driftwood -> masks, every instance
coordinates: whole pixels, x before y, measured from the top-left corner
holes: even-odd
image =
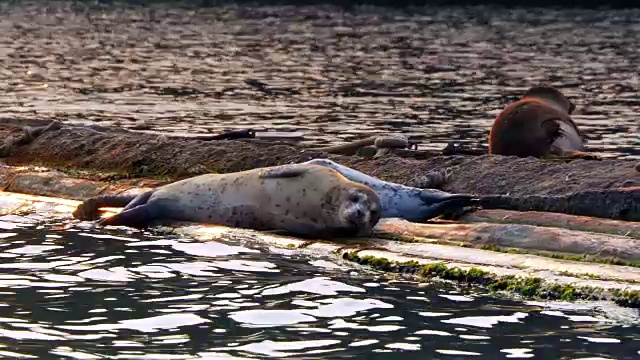
[[[593,256],[601,258],[618,259],[631,262],[640,261],[640,239],[635,239],[627,236],[611,235],[556,228],[550,228],[518,224],[500,224],[478,223],[463,224],[455,223],[446,224],[440,223],[421,224],[398,220],[382,219],[375,230],[379,233],[393,235],[401,234],[405,236],[415,237],[417,242],[421,238],[460,242],[473,247],[490,247],[513,248],[531,251],[543,251]]]
[[[535,211],[522,212],[506,210],[480,210],[466,214],[457,220],[464,222],[482,222],[505,223],[513,223],[537,226],[563,228],[573,230],[577,230],[604,233],[640,238],[640,223],[581,216],[570,215],[558,213],[541,212]]]
[[[616,265],[590,264],[586,262],[562,260],[527,254],[512,254],[434,244],[414,243],[373,238],[348,241],[346,246],[333,242],[309,241],[248,230],[189,223],[175,224],[160,226],[156,230],[195,240],[207,242],[229,237],[291,250],[304,249],[318,255],[337,256],[385,271],[398,272],[484,285],[493,291],[507,291],[521,294],[527,297],[538,297],[567,300],[576,299],[588,299],[611,300],[623,306],[639,307],[638,296],[640,289],[640,268]],[[0,192],[0,211],[3,221],[41,221],[48,218],[58,222],[65,221],[78,201],[55,198],[33,197],[26,195]],[[358,243],[364,240],[367,244],[364,248]]]
[[[376,239],[371,241],[371,246],[375,244],[376,248],[385,249],[393,253],[425,258],[430,258],[462,263],[490,266],[496,266],[502,268],[526,268],[530,270],[568,272],[575,274],[588,274],[606,278],[624,279],[628,281],[640,282],[640,268],[625,266],[602,264],[595,265],[589,263],[550,258],[529,254],[522,254],[502,253],[481,249],[454,247],[447,245],[433,244],[408,243],[400,241],[380,240]]]
[[[174,180],[210,172],[226,173],[261,167],[308,161],[314,158],[326,158],[380,179],[416,187],[437,187],[447,192],[475,194],[480,197],[482,208],[489,209],[552,212],[633,221],[640,221],[640,175],[636,169],[636,162],[619,160],[579,161],[568,163],[551,163],[538,160],[485,155],[475,156],[436,156],[421,161],[395,156],[407,149],[394,149],[392,156],[372,157],[345,156],[269,141],[260,142],[257,138],[250,141],[199,141],[187,137],[159,140],[159,135],[127,131],[118,128],[104,129],[93,126],[65,126],[57,130],[44,132],[38,137],[32,137],[30,143],[13,147],[4,160],[11,165],[37,164],[47,166],[123,173],[129,176],[147,176],[158,175]],[[0,131],[10,137],[22,130],[23,123],[3,119]],[[49,123],[32,121],[27,124],[34,127]],[[444,174],[435,182],[429,174]]]
[[[398,220],[382,219],[375,230],[388,235],[413,237],[415,241],[428,241],[422,238],[463,243],[475,247],[489,247],[493,246],[531,251],[543,251],[594,256],[605,258],[612,258],[632,262],[640,260],[640,239],[635,239],[631,236],[609,235],[613,227],[618,227],[622,232],[631,234],[638,229],[636,223],[608,221],[565,215],[556,222],[549,220],[550,215],[543,213],[518,213],[510,212],[512,224],[470,223],[449,223],[437,222],[422,224]],[[39,172],[30,172],[10,167],[0,168],[0,187],[6,191],[82,200],[101,195],[116,194],[127,191],[139,193],[162,184],[164,181],[144,179],[104,182],[74,178],[55,171]],[[562,229],[565,224],[588,224],[590,232]],[[518,224],[519,219],[538,225],[553,224],[558,227],[546,227]],[[488,215],[482,211],[475,214],[465,215],[467,220]],[[490,213],[493,218],[497,217],[496,213]]]
[[[316,151],[320,151],[333,154],[352,155],[359,154],[359,155],[379,157],[392,154],[400,150],[407,149],[411,144],[405,137],[399,136],[373,136],[364,139],[356,140],[345,144],[323,147],[311,148],[308,150]]]
[[[363,139],[357,140],[344,144],[331,146],[310,148],[310,150],[330,153],[337,154],[348,155],[352,155],[356,154],[357,150],[361,148],[366,146],[370,146],[374,144],[377,137],[373,136]]]
[[[32,142],[37,137],[47,131],[59,130],[63,125],[55,120],[47,125],[33,127],[31,126],[24,126],[22,134],[16,137],[9,137],[5,138],[4,143],[0,147],[0,156],[4,157],[10,155],[12,151],[15,147],[26,145]]]
[[[586,190],[559,196],[528,196],[486,195],[481,197],[480,206],[489,209],[500,209],[522,211],[540,211],[606,218],[630,221],[640,221],[640,186],[623,188],[600,190]]]

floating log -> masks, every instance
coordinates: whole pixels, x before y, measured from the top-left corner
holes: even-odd
[[[633,221],[640,221],[640,173],[635,169],[637,162],[628,160],[574,161],[567,163],[550,162],[537,159],[488,155],[474,156],[436,156],[418,160],[397,157],[401,150],[394,150],[394,154],[371,158],[327,153],[321,149],[312,149],[272,142],[219,140],[205,142],[187,138],[174,138],[158,141],[158,135],[123,131],[118,129],[102,129],[66,125],[59,129],[50,129],[26,144],[14,143],[4,159],[9,165],[26,165],[34,163],[52,167],[89,169],[95,171],[114,171],[135,176],[161,176],[171,180],[212,172],[224,173],[306,161],[316,158],[326,158],[383,180],[419,186],[415,180],[429,173],[443,171],[449,174],[441,189],[448,192],[478,194],[483,208],[525,211],[543,211]],[[10,137],[23,130],[18,122],[0,120],[0,132]],[[37,126],[37,122],[31,121],[28,126]],[[375,138],[362,140],[375,143]],[[50,122],[40,122],[43,127]]]
[[[617,188],[590,190],[585,190],[557,196],[535,196],[510,196],[506,195],[482,196],[480,203],[484,208],[493,209],[502,209],[522,211],[530,211],[535,210],[548,212],[561,213],[634,221],[640,221],[640,187],[626,187],[624,188]]]
[[[294,132],[272,131],[255,131],[255,137],[259,139],[272,140],[294,140],[298,141],[304,139],[304,132]]]
[[[623,306],[640,307],[640,268],[552,259],[534,255],[497,253],[488,250],[472,249],[432,244],[410,243],[375,238],[346,240],[342,244],[328,241],[310,241],[249,230],[210,225],[187,223],[175,223],[168,225],[157,224],[156,230],[200,241],[212,241],[231,238],[260,243],[292,250],[299,249],[325,256],[340,256],[346,259],[383,270],[414,274],[421,277],[433,277],[488,286],[490,290],[515,292],[527,297],[570,300],[577,299],[588,299],[611,300]],[[0,192],[0,213],[5,214],[0,220],[7,227],[12,222],[36,222],[45,220],[44,216],[64,222],[79,201],[47,197],[38,197],[12,193]],[[35,217],[28,215],[30,210],[36,209],[39,213]]]
[[[310,148],[310,150],[315,151],[325,152],[335,154],[349,155],[353,155],[362,147],[374,145],[376,140],[377,136],[373,136],[367,138],[353,141],[348,143],[323,147]]]
[[[567,215],[568,214],[533,211],[528,211],[524,212],[505,210],[490,210],[482,209],[471,213],[466,214],[457,220],[464,222],[483,222],[506,223],[513,223],[537,226],[563,228],[573,230],[589,231],[617,235],[627,236],[640,239],[640,223],[624,221],[604,219],[585,216]]]
[[[592,256],[603,259],[618,259],[631,262],[640,262],[640,240],[625,236],[610,235],[565,229],[516,224],[471,223],[467,224],[452,223],[448,224],[438,223],[419,224],[397,219],[382,219],[375,229],[379,234],[400,235],[414,237],[414,241],[418,241],[422,238],[460,242],[476,248],[486,247],[513,248],[528,251],[543,251],[561,254],[574,254],[584,256]]]
[[[593,219],[564,215],[565,221],[570,224],[589,224],[589,231],[570,230],[562,228],[562,223],[556,222],[557,227],[546,227],[514,223],[500,224],[481,222],[453,223],[448,222],[413,223],[397,219],[382,219],[375,229],[377,233],[389,236],[402,236],[415,238],[411,241],[426,241],[430,239],[460,243],[479,248],[493,247],[529,251],[536,251],[584,256],[590,256],[597,260],[616,262],[635,262],[640,260],[640,240],[629,236],[609,234],[612,226],[618,226],[622,232],[627,232],[636,229],[638,224],[619,221],[600,221]],[[60,197],[77,200],[81,200],[102,195],[130,192],[139,193],[166,183],[166,181],[147,179],[129,179],[108,182],[74,178],[59,172],[53,171],[30,172],[25,168],[0,167],[0,187],[6,191],[37,195]],[[524,213],[518,214],[516,218],[524,218],[533,223],[541,224],[548,223],[549,214]],[[479,212],[480,216],[486,212]],[[475,215],[469,214],[467,218]]]

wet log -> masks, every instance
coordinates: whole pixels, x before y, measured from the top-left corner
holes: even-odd
[[[315,150],[280,144],[238,140],[200,141],[187,138],[158,140],[158,135],[123,131],[116,128],[111,130],[66,125],[62,128],[44,132],[29,143],[14,146],[4,159],[9,165],[41,164],[47,166],[127,173],[133,176],[162,176],[174,180],[210,172],[223,173],[311,160],[315,158],[326,158],[383,180],[420,187],[415,180],[430,173],[443,171],[450,174],[440,188],[448,192],[478,194],[481,198],[481,206],[486,209],[552,212],[640,222],[640,174],[636,169],[637,162],[624,160],[576,161],[565,163],[544,162],[538,159],[484,155],[478,156],[436,156],[421,160],[409,159],[391,155],[370,158],[327,153],[320,148]],[[0,124],[0,133],[16,135],[23,128],[15,122],[2,120]],[[376,143],[374,137],[362,141]],[[44,126],[50,122],[39,122]]]
[[[505,210],[488,210],[482,209],[477,211],[463,215],[458,220],[462,222],[481,222],[504,223],[515,223],[535,226],[552,227],[611,234],[640,238],[640,223],[624,221],[604,219],[585,216],[579,216],[556,213],[533,211],[524,212]]]
[[[627,187],[623,188],[588,190],[558,196],[511,196],[505,195],[483,196],[480,202],[481,206],[488,209],[501,209],[521,211],[539,211],[559,213],[633,221],[640,221],[640,187]]]
[[[336,154],[349,155],[353,155],[361,148],[367,146],[374,145],[375,141],[377,137],[374,136],[354,141],[344,144],[331,146],[311,148],[309,149],[313,151],[318,151]]]
[[[464,243],[474,247],[491,247],[512,248],[524,250],[574,254],[616,259],[632,262],[640,260],[640,239],[632,237],[639,224],[609,220],[604,220],[566,215],[560,217],[550,214],[478,211],[478,213],[465,215],[468,223],[455,223],[435,222],[422,224],[393,219],[382,219],[375,230],[379,233],[394,236],[410,236],[422,241],[429,239]],[[107,182],[74,178],[62,173],[53,171],[33,172],[18,168],[6,167],[0,170],[0,186],[7,191],[80,200],[107,194],[117,194],[127,191],[138,193],[163,184],[160,180],[131,179]],[[499,224],[483,222],[469,222],[468,219],[497,218],[499,214],[511,216],[513,220],[504,217],[500,220],[513,222],[508,224]],[[576,224],[591,232],[564,229]],[[615,227],[628,236],[609,235]],[[519,220],[530,224],[517,224]],[[542,227],[551,224],[555,227]]]
[[[398,241],[388,241],[375,239],[370,243],[380,249],[385,249],[391,253],[408,255],[414,257],[427,258],[450,261],[462,264],[471,264],[497,267],[505,269],[521,268],[530,271],[539,271],[568,272],[574,274],[589,274],[608,279],[624,279],[628,281],[637,282],[640,288],[640,268],[636,267],[602,264],[592,264],[585,262],[574,261],[559,259],[554,259],[536,255],[526,254],[501,253],[488,250],[469,248],[456,248],[449,245],[409,243]]]
[[[418,242],[421,238],[460,242],[476,248],[488,247],[511,248],[533,251],[540,251],[591,256],[603,259],[618,259],[630,262],[640,262],[640,240],[628,236],[608,235],[589,232],[518,224],[506,224],[472,223],[466,224],[452,223],[448,224],[438,223],[419,224],[396,219],[382,219],[375,229],[378,234],[395,236],[399,234],[413,238]]]
[[[104,194],[117,194],[129,192],[139,193],[160,185],[165,183],[159,180],[145,179],[139,179],[127,180],[116,182],[103,182],[71,177],[63,173],[55,171],[34,172],[17,169],[5,168],[0,171],[0,187],[2,191],[42,196],[59,197],[69,199],[82,200]]]
[[[640,269],[636,267],[600,264],[554,259],[528,254],[509,254],[477,249],[468,249],[437,244],[411,243],[372,238],[366,239],[348,239],[345,246],[338,242],[320,241],[308,241],[249,230],[190,223],[173,223],[155,228],[162,233],[168,233],[198,241],[206,242],[232,238],[244,242],[253,242],[294,251],[299,250],[329,257],[336,256],[384,271],[416,275],[421,278],[432,277],[487,286],[490,291],[506,291],[520,294],[526,297],[569,300],[585,299],[611,300],[623,306],[639,307]],[[55,220],[63,223],[67,220],[77,201],[0,192],[0,222],[9,227],[14,223],[35,222]],[[364,248],[358,243],[366,240]],[[114,241],[106,237],[105,242]]]

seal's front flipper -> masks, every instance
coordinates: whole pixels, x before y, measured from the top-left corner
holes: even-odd
[[[109,217],[100,220],[98,224],[102,226],[127,226],[137,228],[146,228],[153,219],[148,205],[138,205],[138,206],[128,209]]]
[[[479,200],[476,196],[465,194],[451,194],[426,190],[422,190],[420,196],[427,205],[426,211],[422,215],[422,222],[439,216],[455,217],[459,217],[465,213],[472,211],[479,205]]]
[[[308,172],[309,168],[305,166],[300,166],[303,164],[292,164],[290,165],[285,165],[277,167],[265,169],[261,170],[259,177],[267,179],[272,178],[291,178],[300,176]]]

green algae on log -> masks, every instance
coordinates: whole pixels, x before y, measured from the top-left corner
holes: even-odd
[[[504,291],[521,295],[527,298],[536,298],[552,300],[610,300],[621,306],[630,307],[640,307],[640,290],[623,290],[615,289],[609,292],[595,286],[576,286],[569,284],[561,284],[546,280],[540,277],[520,276],[512,274],[504,275],[499,275],[477,267],[469,267],[465,269],[458,267],[452,267],[443,262],[419,262],[414,260],[402,261],[396,261],[372,255],[360,256],[358,252],[344,251],[343,259],[369,266],[387,272],[393,272],[413,275],[424,278],[437,278],[484,286],[492,291]]]
[[[223,173],[311,160],[315,158],[327,158],[367,174],[388,181],[419,186],[425,174],[447,172],[448,176],[442,190],[458,193],[470,193],[480,195],[484,208],[547,211],[624,220],[640,220],[640,174],[635,170],[636,162],[630,160],[574,161],[566,163],[552,163],[532,158],[521,158],[490,155],[470,156],[431,156],[421,160],[390,155],[376,158],[332,154],[279,142],[249,139],[210,141],[162,136],[155,134],[127,131],[123,129],[75,126],[64,126],[43,133],[31,142],[12,148],[5,160],[8,165],[27,165],[38,164],[49,167],[115,172],[141,177],[159,177],[166,180],[174,180],[210,172]],[[22,131],[23,122],[0,119],[0,135],[8,136]],[[48,122],[29,121],[29,126],[45,126]]]

